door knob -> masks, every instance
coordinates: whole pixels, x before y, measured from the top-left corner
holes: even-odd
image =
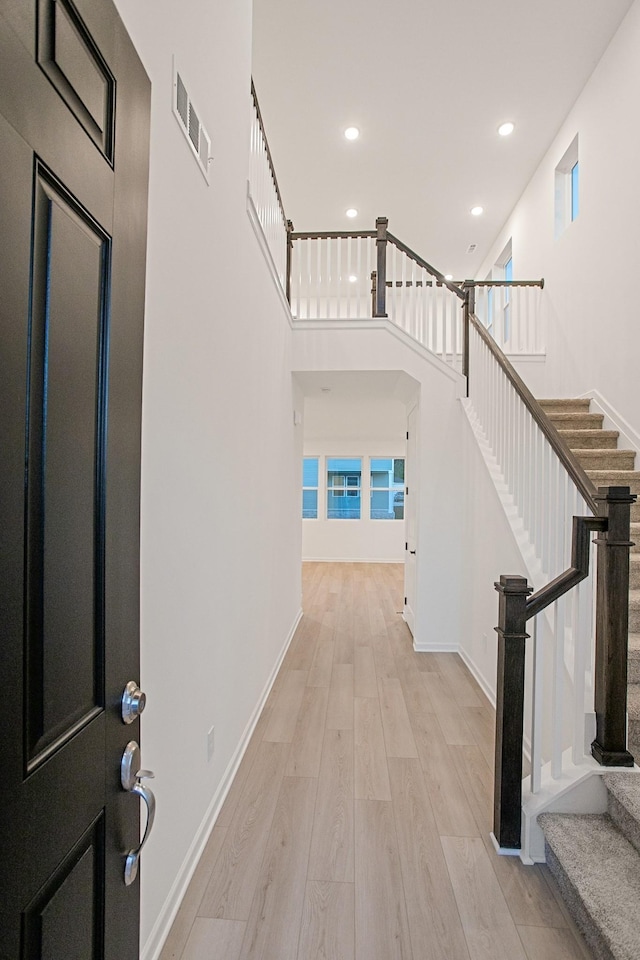
[[[128,886],[133,883],[137,875],[141,852],[150,834],[155,817],[156,801],[153,792],[141,781],[154,778],[154,772],[140,769],[141,753],[138,743],[132,740],[127,744],[121,760],[121,782],[123,789],[134,794],[143,800],[147,809],[147,819],[143,837],[138,847],[127,852],[124,873],[124,883]]]
[[[122,719],[124,723],[129,724],[133,722],[143,711],[146,705],[146,696],[135,681],[129,681],[126,686],[122,696],[121,703]]]

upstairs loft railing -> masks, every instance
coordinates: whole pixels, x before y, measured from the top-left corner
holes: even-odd
[[[291,226],[287,220],[271,154],[253,80],[251,84],[252,112],[250,134],[249,165],[249,195],[259,221],[282,288],[287,294],[288,272],[288,236]]]
[[[387,218],[377,218],[375,230],[328,232],[289,232],[289,289],[292,314],[296,319],[332,319],[387,318],[446,363],[462,372],[466,367],[463,307],[472,300],[484,324],[499,345],[509,351],[520,354],[541,354],[544,350],[539,307],[543,281],[467,281],[463,284],[447,281],[444,275],[390,232]]]

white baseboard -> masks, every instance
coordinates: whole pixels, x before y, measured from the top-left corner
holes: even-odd
[[[466,650],[461,647],[458,651],[461,658],[477,682],[480,686],[494,710],[497,702],[496,701],[495,686],[492,686],[477,666]]]
[[[404,564],[404,559],[374,558],[346,558],[324,557],[312,557],[304,556],[301,562],[336,563],[363,563]]]
[[[596,389],[585,392],[580,396],[584,398],[588,397],[592,399],[591,412],[598,412],[604,415],[603,429],[618,430],[620,434],[619,441],[619,449],[631,449],[640,455],[640,436],[636,431],[616,409],[606,401]]]
[[[455,643],[444,643],[440,642],[428,643],[429,642],[419,643],[414,640],[413,648],[415,652],[436,653],[442,652],[449,653],[459,653],[459,646]]]
[[[271,673],[247,724],[237,747],[227,767],[197,831],[151,932],[141,951],[141,960],[157,960],[167,937],[196,868],[236,774],[265,703],[302,616],[301,608],[297,614]]]

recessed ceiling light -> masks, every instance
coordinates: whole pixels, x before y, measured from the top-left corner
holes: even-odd
[[[358,139],[360,132],[358,128],[354,126],[351,126],[345,129],[344,134],[345,138],[352,141]]]
[[[508,136],[515,130],[515,125],[512,121],[508,121],[501,124],[498,128],[498,134],[504,137]]]
[[[451,281],[453,280],[453,276],[452,274],[448,274],[444,276],[444,279],[447,281]]]
[[[357,217],[358,213],[357,209],[353,208],[350,208],[346,210],[346,216],[350,218],[354,218]]]
[[[474,216],[478,216],[482,215],[484,211],[483,207],[478,205],[471,208],[470,213]]]
[[[348,277],[350,283],[354,283],[357,282],[357,276],[353,275],[349,275],[349,279]]]

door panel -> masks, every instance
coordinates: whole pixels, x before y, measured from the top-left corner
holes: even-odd
[[[418,448],[418,429],[419,415],[417,406],[410,411],[408,418],[408,434],[405,470],[405,488],[407,492],[405,496],[405,533],[407,547],[405,553],[405,600],[403,616],[413,636],[415,637],[417,535],[417,516],[419,475],[417,454]]]
[[[109,960],[137,955],[139,884],[124,887],[124,859],[139,838],[139,799],[122,790],[119,779],[120,759],[129,739],[139,739],[139,720],[127,727],[120,716],[120,698],[128,680],[139,678],[139,478],[149,99],[149,83],[113,6],[106,0],[28,0],[0,0],[0,215],[3,226],[0,265],[0,596],[2,611],[0,654],[0,846],[0,957],[4,960]]]

